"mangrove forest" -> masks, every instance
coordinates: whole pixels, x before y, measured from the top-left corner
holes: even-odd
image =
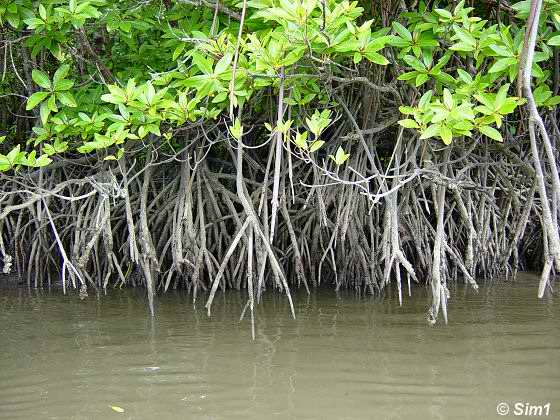
[[[551,296],[560,264],[559,106],[560,100],[560,3],[556,0],[417,1],[409,0],[0,0],[0,252],[1,282],[13,282],[33,288],[54,287],[83,300],[98,292],[137,287],[146,295],[148,311],[157,316],[160,296],[174,289],[187,290],[190,301],[202,305],[210,316],[218,294],[230,289],[243,292],[242,317],[250,320],[254,339],[257,305],[266,305],[267,294],[278,294],[292,317],[297,317],[297,297],[322,287],[381,297],[389,291],[400,301],[421,289],[427,289],[426,318],[430,324],[446,322],[454,316],[450,288],[459,283],[478,291],[480,281],[516,277],[521,270],[540,273],[534,282],[534,299]]]

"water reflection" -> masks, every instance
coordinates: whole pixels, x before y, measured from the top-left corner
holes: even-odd
[[[212,419],[497,419],[496,404],[500,401],[552,402],[551,414],[560,418],[560,366],[556,359],[560,347],[559,306],[554,299],[536,300],[536,279],[525,276],[513,285],[499,282],[477,294],[461,286],[454,291],[449,326],[429,327],[424,318],[426,308],[425,289],[416,289],[401,308],[393,297],[380,301],[350,293],[335,294],[330,291],[296,295],[297,320],[292,320],[284,297],[268,294],[256,311],[256,340],[252,343],[249,320],[237,321],[247,297],[236,292],[216,296],[212,318],[207,318],[201,299],[194,308],[189,296],[174,292],[159,298],[156,319],[149,318],[141,292],[116,290],[98,299],[92,295],[86,300],[38,290],[0,288],[0,418],[103,419],[113,417],[160,420],[177,418]],[[110,406],[124,407],[125,412],[119,415]]]

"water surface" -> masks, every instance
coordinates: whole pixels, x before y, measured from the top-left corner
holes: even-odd
[[[285,297],[268,293],[256,312],[256,340],[252,343],[249,321],[238,322],[246,297],[241,293],[217,294],[211,319],[207,317],[201,300],[194,308],[189,296],[177,292],[158,297],[157,318],[149,319],[141,291],[111,290],[108,295],[79,300],[76,294],[64,296],[58,291],[0,288],[0,419],[14,419],[256,419],[499,419],[495,409],[498,402],[543,404],[551,401],[550,418],[560,418],[560,296],[549,296],[539,301],[536,297],[537,278],[523,275],[514,283],[502,281],[482,288],[478,294],[460,284],[452,292],[449,326],[429,327],[424,316],[427,305],[426,290],[418,287],[400,308],[397,299],[388,296],[382,301],[324,290],[308,295],[298,293],[295,297],[297,320],[291,319]],[[113,412],[111,406],[123,407],[124,413]]]

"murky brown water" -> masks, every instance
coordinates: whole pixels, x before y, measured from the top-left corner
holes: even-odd
[[[396,299],[388,298],[381,302],[323,290],[309,297],[299,293],[296,298],[298,320],[291,320],[284,297],[269,295],[257,311],[256,342],[251,342],[249,321],[237,322],[246,298],[236,292],[217,296],[212,318],[207,318],[202,301],[194,309],[188,296],[173,293],[160,297],[157,319],[150,321],[140,292],[115,290],[99,300],[92,296],[82,303],[77,297],[25,289],[0,289],[0,419],[242,419],[497,419],[496,406],[499,401],[539,404],[551,403],[549,418],[560,419],[560,296],[536,299],[536,279],[524,275],[516,284],[498,283],[475,294],[461,285],[453,293],[448,326],[429,327],[424,318],[427,302],[424,289],[417,289],[401,308]],[[123,407],[124,413],[114,412],[110,406]]]

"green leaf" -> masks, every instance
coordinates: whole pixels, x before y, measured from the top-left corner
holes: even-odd
[[[36,167],[44,167],[50,164],[52,161],[46,154],[42,154],[38,159],[36,159],[33,166]]]
[[[56,88],[58,82],[65,78],[69,72],[70,66],[67,64],[60,66],[56,71],[53,77],[53,83]]]
[[[494,104],[494,108],[495,110],[499,110],[503,105],[505,103],[510,85],[511,84],[504,84],[499,90],[496,96]]]
[[[295,63],[301,59],[305,52],[305,47],[300,47],[293,50],[285,56],[282,60],[282,64],[285,66],[289,66]]]
[[[407,72],[400,75],[399,75],[397,79],[399,80],[406,81],[411,80],[416,78],[419,73],[417,71],[413,71],[411,72]]]
[[[417,122],[411,119],[402,119],[404,120],[399,120],[398,123],[402,126],[406,128],[419,128],[419,126]]]
[[[409,106],[400,106],[399,109],[400,112],[405,115],[412,115],[415,113],[415,109],[413,107]]]
[[[424,84],[429,78],[429,76],[428,75],[424,73],[421,73],[417,75],[415,82],[415,86],[418,87]]]
[[[518,104],[516,99],[510,97],[505,100],[505,101],[498,110],[499,113],[503,115],[509,114],[511,113],[517,108]]]
[[[7,12],[8,12],[11,14],[17,14],[18,12],[18,6],[15,1],[12,1],[10,4],[9,0],[8,0],[8,4],[6,8]],[[4,3],[5,5],[5,2]]]
[[[0,172],[4,172],[10,170],[12,166],[10,161],[9,161],[5,155],[0,154]]]
[[[323,146],[325,142],[321,140],[317,140],[312,143],[311,144],[309,148],[309,152],[312,153],[318,150]]]
[[[492,110],[494,105],[493,102],[489,97],[489,95],[484,93],[479,93],[481,94],[475,94],[474,96],[477,100],[483,104],[489,109]]]
[[[540,85],[533,91],[533,95],[536,102],[539,106],[541,105],[548,99],[552,96],[552,91],[545,85]]]
[[[212,103],[218,103],[222,102],[227,99],[228,95],[228,91],[224,91],[215,96],[213,100],[212,99]]]
[[[475,116],[472,109],[472,104],[470,103],[464,103],[458,107],[454,110],[460,118],[464,119],[465,120],[474,120]]]
[[[41,103],[40,112],[40,113],[41,120],[43,124],[44,126],[47,122],[51,111],[46,101]]]
[[[17,29],[19,25],[20,21],[20,19],[18,15],[10,15],[6,16],[6,19],[11,26],[15,29]]]
[[[24,165],[31,167],[35,167],[36,163],[36,152],[37,151],[33,150],[25,157],[24,158],[25,162]]]
[[[412,35],[409,30],[399,23],[395,21],[392,24],[392,25],[396,32],[403,38],[409,41],[412,41]]]
[[[398,36],[390,36],[388,41],[389,45],[401,48],[409,47],[410,43],[404,39]]]
[[[12,167],[18,163],[18,156],[20,153],[20,145],[18,145],[12,149],[6,156]]]
[[[560,35],[556,35],[548,40],[547,44],[551,46],[560,46]]]
[[[226,71],[230,65],[232,60],[232,54],[230,53],[226,53],[218,62],[215,67],[214,73],[216,74],[220,74]]]
[[[469,84],[473,82],[472,76],[468,73],[462,69],[457,69],[457,71],[458,75],[462,82],[466,83],[464,84]]]
[[[94,133],[94,141],[87,142],[78,148],[79,153],[88,153],[94,150],[103,149],[111,146],[115,143],[114,139],[105,135],[102,135],[98,133]],[[139,127],[143,128],[144,126]]]
[[[284,98],[283,102],[288,105],[294,106],[298,104],[297,103],[294,99],[290,98]]]
[[[306,123],[310,130],[314,135],[316,139],[319,138],[324,129],[328,127],[332,120],[329,118],[330,114],[330,110],[325,110],[320,113],[317,109],[315,111],[311,118],[306,118]]]
[[[36,18],[28,18],[30,19],[25,19],[24,22],[28,27],[28,29],[32,30],[45,25],[45,24],[43,21],[43,20]]]
[[[376,64],[381,65],[387,65],[389,62],[385,57],[378,53],[374,52],[366,52],[365,55],[368,60]]]
[[[440,136],[443,142],[447,145],[451,144],[452,136],[452,131],[447,126],[443,125],[440,128]]]
[[[418,106],[418,107],[422,109],[423,108],[430,103],[431,100],[434,93],[430,90],[425,93],[422,96],[419,101]]]
[[[161,133],[158,125],[156,124],[148,124],[146,127],[147,131],[157,136],[161,136]]]
[[[476,44],[476,40],[474,36],[469,32],[466,30],[462,28],[460,28],[454,25],[453,27],[456,29],[455,34],[456,37],[461,40],[461,42],[467,45],[473,46]]]
[[[65,91],[70,89],[74,86],[74,82],[72,80],[62,79],[63,80],[54,81],[54,90],[57,91]]]
[[[448,110],[451,110],[454,106],[454,102],[451,94],[449,90],[448,89],[444,89],[443,94],[443,102],[445,106]]]
[[[440,125],[438,124],[432,124],[434,125],[430,125],[427,129],[423,131],[420,137],[420,139],[427,139],[439,135],[440,129]]]
[[[172,60],[175,61],[181,55],[184,50],[186,46],[186,43],[180,43],[175,49],[172,56]]]
[[[479,131],[483,134],[492,139],[499,142],[503,142],[503,138],[499,131],[489,126],[479,126]]]
[[[62,153],[67,150],[68,146],[68,142],[61,141],[57,138],[54,143],[53,145],[52,145],[48,143],[43,143],[42,148],[43,148],[43,152],[49,156],[58,153]]]
[[[442,17],[449,20],[453,18],[452,13],[445,9],[435,9],[435,12]]]
[[[303,133],[296,132],[296,138],[295,136],[294,143],[300,148],[305,150],[308,148],[307,141],[308,133],[307,131]]]
[[[496,61],[491,67],[488,71],[488,73],[496,73],[500,72],[517,63],[517,59],[512,57],[507,57],[509,58],[503,58]]]
[[[505,47],[504,46],[494,45],[490,45],[489,48],[494,51],[494,52],[500,56],[505,57],[512,57],[514,56],[513,52],[512,52]]]
[[[111,103],[116,104],[122,104],[124,103],[124,99],[115,97],[111,94],[104,94],[100,97],[102,101]]]
[[[47,12],[43,4],[39,4],[39,11],[40,17],[44,20],[46,20],[47,16]]]
[[[335,165],[341,165],[349,158],[349,154],[345,153],[345,152],[341,146],[339,146],[336,152],[335,156],[331,155],[328,156],[337,164]]]
[[[203,73],[208,75],[213,73],[212,69],[212,65],[211,61],[204,57],[199,52],[195,51],[191,53],[191,55],[193,64],[195,64]]]
[[[26,110],[30,110],[34,108],[40,103],[47,97],[50,95],[50,92],[40,91],[41,92],[36,92],[29,97],[27,101]]]
[[[56,99],[55,95],[51,95],[45,103],[46,103],[49,109],[53,112],[58,112],[58,109],[56,103]]]
[[[455,51],[462,51],[467,52],[474,51],[475,48],[474,47],[472,44],[468,44],[464,42],[459,42],[449,47],[450,50]]]
[[[72,94],[68,92],[58,92],[56,95],[58,99],[62,104],[67,106],[70,107],[77,107],[77,104]]]
[[[549,107],[553,107],[558,105],[559,103],[560,105],[560,96],[553,96],[545,101],[544,105]]]
[[[229,127],[230,134],[237,140],[240,140],[243,134],[243,128],[238,118],[236,118],[233,125]]]
[[[415,70],[419,72],[426,72],[427,70],[425,65],[419,60],[415,57],[410,55],[406,55],[403,59],[405,62]]]
[[[148,104],[152,104],[156,93],[155,94],[155,89],[151,81],[147,81],[145,85],[145,96],[148,103]]]
[[[51,84],[48,75],[42,71],[41,70],[33,69],[32,72],[32,78],[35,83],[41,87],[45,89],[51,89]]]

